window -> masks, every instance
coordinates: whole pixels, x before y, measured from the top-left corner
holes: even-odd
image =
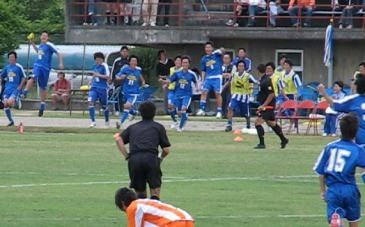
[[[285,54],[288,58],[292,60],[293,64],[293,70],[300,76],[302,81],[303,81],[303,58],[304,60],[303,53],[304,52],[303,50],[293,49],[277,49],[275,54],[275,58],[276,66],[279,66],[279,57],[281,54]]]

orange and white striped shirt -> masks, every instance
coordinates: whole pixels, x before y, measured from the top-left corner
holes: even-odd
[[[126,210],[127,217],[128,221],[128,227],[194,227],[194,218],[185,211],[168,204],[161,202],[157,200],[145,199],[137,199],[130,204]]]

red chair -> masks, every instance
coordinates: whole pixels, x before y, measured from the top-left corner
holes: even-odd
[[[280,106],[278,112],[276,116],[276,119],[279,120],[281,126],[282,124],[282,120],[285,119],[289,119],[290,121],[290,125],[287,133],[288,135],[291,131],[292,125],[292,117],[294,116],[297,109],[297,105],[298,105],[296,101],[292,100],[285,100]],[[290,116],[283,116],[282,114],[284,110],[290,110],[290,109],[294,110],[294,115]]]
[[[318,134],[318,121],[321,120],[325,119],[325,116],[318,113],[320,112],[324,113],[325,111],[329,106],[328,102],[326,101],[322,101],[316,105],[312,115],[310,116],[310,120],[307,128],[307,132],[308,134],[313,124],[314,134]]]
[[[310,100],[304,100],[299,103],[298,103],[296,111],[293,117],[292,118],[298,124],[298,121],[301,120],[307,120],[310,122],[310,117],[313,112],[315,108],[315,104],[314,101]],[[299,134],[299,125],[298,125],[297,130],[297,134]],[[308,126],[306,132],[307,134],[308,132]],[[309,126],[311,124],[309,123],[308,123]]]

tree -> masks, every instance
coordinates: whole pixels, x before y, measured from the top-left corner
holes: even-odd
[[[1,20],[0,27],[0,56],[2,56],[9,51],[18,48],[20,42],[22,38],[21,35],[24,31],[23,21],[17,12],[15,12],[16,7],[11,7],[15,5],[10,4],[0,1],[0,22]],[[0,57],[0,64],[3,59]]]

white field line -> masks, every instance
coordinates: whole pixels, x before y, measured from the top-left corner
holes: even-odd
[[[307,178],[314,178],[311,180],[304,180],[300,179],[296,180],[290,176],[286,177],[286,176],[271,177],[267,178],[255,177],[239,177],[217,178],[206,178],[184,179],[168,179],[164,178],[163,182],[166,183],[192,182],[205,182],[228,181],[268,181],[291,182],[300,182],[304,183],[311,182],[316,182],[314,175],[301,176]],[[94,181],[90,182],[74,182],[52,183],[48,183],[26,184],[4,185],[0,185],[0,189],[5,188],[13,188],[36,187],[59,186],[69,186],[88,185],[92,185],[115,184],[128,184],[130,181]]]

